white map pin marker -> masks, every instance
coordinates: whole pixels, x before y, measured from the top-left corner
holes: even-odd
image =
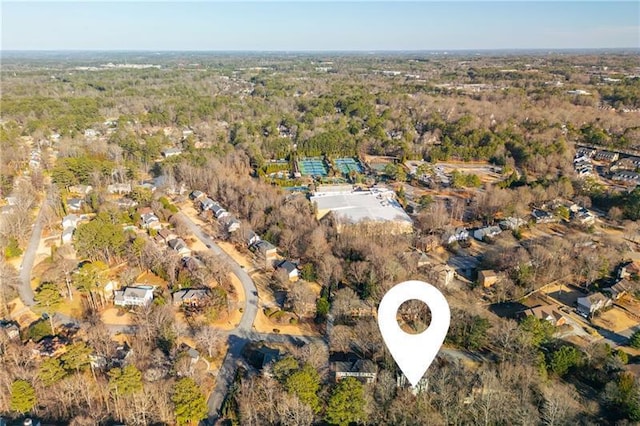
[[[378,308],[378,324],[384,341],[394,359],[411,384],[415,387],[435,358],[446,337],[450,323],[450,309],[447,301],[440,291],[432,285],[421,281],[411,280],[396,285],[385,294]],[[401,329],[397,320],[397,312],[401,305],[406,301],[415,299],[426,303],[431,312],[431,321],[429,327],[420,334],[409,334]]]

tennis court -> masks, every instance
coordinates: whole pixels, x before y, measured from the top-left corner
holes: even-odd
[[[323,162],[321,158],[304,158],[299,160],[298,161],[298,167],[302,175],[309,176],[328,176],[328,171]]]
[[[358,161],[353,158],[347,157],[349,158],[339,158],[334,160],[335,167],[343,174],[348,174],[351,172],[362,173],[363,169],[361,165]]]

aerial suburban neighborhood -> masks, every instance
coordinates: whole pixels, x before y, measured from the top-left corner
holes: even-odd
[[[633,425],[640,421],[640,67],[637,49],[605,51],[433,51],[384,53],[276,52],[233,53],[196,51],[79,51],[71,52],[2,51],[0,141],[0,425],[454,425]],[[382,299],[395,286],[410,279],[431,283],[447,300],[451,317],[442,348],[416,384],[385,345],[377,313]],[[406,334],[423,333],[436,319],[427,303],[412,299],[401,304],[394,319]]]

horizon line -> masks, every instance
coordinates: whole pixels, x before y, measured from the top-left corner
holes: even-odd
[[[461,51],[509,51],[528,50],[559,51],[582,50],[635,50],[640,51],[640,46],[624,46],[620,47],[493,47],[471,48],[422,48],[416,49],[412,48],[384,49],[151,49],[147,48],[135,49],[116,48],[112,49],[67,49],[63,48],[57,49],[4,49],[0,48],[0,53],[5,52],[43,52],[47,53],[60,52],[144,52],[152,53],[173,52],[216,52],[233,53],[237,52],[276,53],[300,53],[347,52],[360,53],[383,52],[438,52]]]

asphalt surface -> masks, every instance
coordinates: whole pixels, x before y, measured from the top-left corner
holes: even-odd
[[[27,247],[25,251],[19,273],[20,281],[20,285],[18,289],[19,296],[25,306],[31,307],[35,304],[34,297],[34,293],[31,287],[31,273],[35,259],[43,228],[44,206],[47,201],[47,197],[45,196],[39,209],[39,212],[35,222],[32,228],[32,233]]]
[[[213,423],[218,418],[220,409],[230,386],[233,381],[241,355],[242,350],[249,341],[259,340],[259,333],[252,333],[252,326],[257,314],[258,306],[257,288],[248,274],[232,257],[227,254],[205,233],[189,217],[182,213],[177,213],[188,227],[192,234],[205,244],[211,251],[225,261],[230,267],[231,271],[241,282],[245,295],[245,304],[242,317],[238,326],[228,334],[228,350],[223,363],[216,378],[216,387],[210,395],[207,402],[209,411],[209,422]]]

